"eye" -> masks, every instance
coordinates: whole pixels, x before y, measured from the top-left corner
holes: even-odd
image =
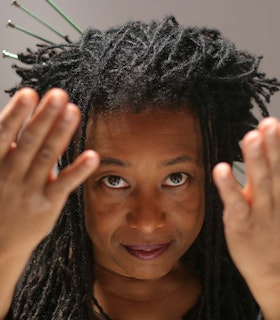
[[[163,184],[164,186],[175,187],[180,186],[184,184],[190,179],[190,175],[189,175],[185,173],[180,172],[176,172],[169,175],[166,179]]]
[[[123,179],[119,176],[112,175],[105,177],[101,179],[101,182],[105,185],[110,188],[116,189],[120,189],[129,187],[128,183]]]

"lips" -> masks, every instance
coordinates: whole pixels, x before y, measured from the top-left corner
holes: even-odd
[[[170,244],[170,242],[168,243],[161,244],[139,245],[124,245],[124,247],[130,255],[142,260],[151,260],[156,258],[164,253],[168,248]]]

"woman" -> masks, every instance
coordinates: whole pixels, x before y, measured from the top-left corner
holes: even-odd
[[[278,319],[280,312],[278,304],[279,284],[279,212],[279,122],[270,117],[260,124],[259,129],[248,132],[243,141],[243,150],[249,181],[244,189],[239,188],[231,173],[232,161],[242,161],[239,140],[259,122],[251,111],[256,102],[264,117],[269,116],[265,104],[279,87],[279,83],[258,71],[259,58],[238,50],[216,30],[180,26],[172,16],[161,22],[131,22],[105,32],[89,29],[78,43],[42,48],[37,52],[19,55],[20,61],[31,64],[31,68],[17,67],[16,71],[22,78],[22,82],[12,93],[25,86],[34,88],[43,99],[38,104],[38,97],[32,89],[19,90],[1,115],[2,130],[1,171],[1,271],[3,287],[1,317],[11,319],[223,319],[257,319],[260,306],[266,319]],[[29,112],[33,112],[16,145],[15,138]],[[61,158],[58,177],[51,169],[66,147],[66,151]],[[224,210],[212,177],[214,167],[214,178],[224,204]],[[72,103],[80,107],[81,123],[76,131],[80,118],[78,110]]]

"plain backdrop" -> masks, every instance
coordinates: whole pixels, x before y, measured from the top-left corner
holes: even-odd
[[[280,0],[156,0],[53,0],[56,4],[66,12],[84,31],[89,25],[103,30],[115,25],[121,24],[129,20],[140,20],[149,21],[153,19],[161,19],[170,14],[174,15],[180,23],[188,25],[208,26],[220,29],[226,37],[234,41],[239,48],[264,56],[261,69],[271,77],[276,77],[280,79],[280,38],[279,34],[280,28]],[[60,38],[31,18],[19,9],[11,5],[12,0],[0,0],[1,5],[0,14],[0,48],[15,53],[23,51],[26,47],[33,48],[39,41],[14,29],[6,28],[7,20],[11,19],[13,23],[29,30],[54,42],[62,42]],[[19,0],[18,2],[41,17],[62,33],[69,35],[72,41],[78,38],[79,34],[56,13],[45,0]],[[0,107],[3,107],[8,100],[8,95],[3,91],[12,86],[20,80],[11,69],[11,65],[16,61],[6,58],[0,58]],[[280,92],[272,98],[270,110],[272,114],[280,118]]]

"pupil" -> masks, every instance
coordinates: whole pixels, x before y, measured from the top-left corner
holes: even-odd
[[[118,185],[120,180],[120,178],[116,176],[110,176],[108,179],[109,183],[114,186]]]
[[[171,178],[172,183],[176,184],[181,182],[182,178],[182,175],[179,173],[175,173],[177,174],[173,174],[172,173]]]

